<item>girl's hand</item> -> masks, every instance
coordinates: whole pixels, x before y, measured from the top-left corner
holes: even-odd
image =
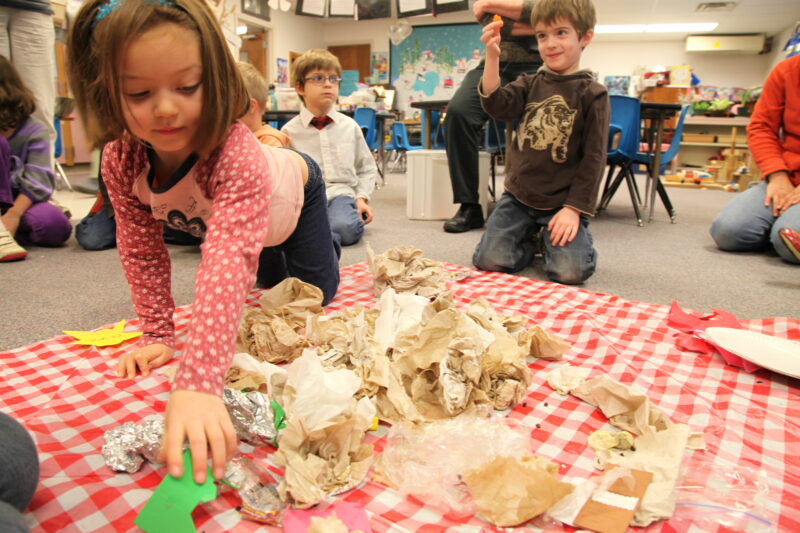
[[[172,357],[174,352],[173,348],[162,344],[154,343],[124,354],[120,359],[118,365],[118,377],[121,378],[133,379],[136,375],[137,367],[144,377],[149,375],[150,369],[157,368],[169,361]]]
[[[563,246],[570,242],[572,242],[577,234],[580,220],[580,217],[577,211],[570,207],[565,206],[552,218],[548,224],[547,228],[550,233],[550,237],[551,243],[555,246]]]
[[[501,39],[500,34],[500,30],[503,25],[502,19],[496,20],[500,18],[496,16],[495,17],[492,22],[483,27],[481,38],[481,40],[486,46],[487,59],[491,57],[496,59],[500,54],[500,43]]]
[[[787,172],[780,171],[772,174],[768,177],[768,181],[764,204],[765,207],[769,207],[772,203],[772,208],[773,216],[778,216],[780,213],[780,207],[783,206],[788,196],[793,192],[794,188],[790,180]]]
[[[236,434],[225,406],[221,398],[215,394],[185,390],[176,390],[171,393],[166,413],[165,433],[158,459],[163,462],[165,457],[169,474],[178,479],[184,474],[182,456],[184,440],[188,437],[192,459],[194,481],[198,483],[205,482],[209,447],[211,453],[213,478],[220,479],[224,474],[225,464],[232,456],[237,446]]]
[[[362,198],[358,198],[356,201],[356,207],[359,215],[366,225],[373,221],[373,213],[371,208],[367,202]]]

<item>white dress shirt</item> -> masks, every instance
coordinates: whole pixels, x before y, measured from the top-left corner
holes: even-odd
[[[331,108],[327,115],[334,121],[320,130],[310,123],[314,115],[303,105],[299,114],[284,125],[280,130],[290,137],[291,146],[309,155],[320,165],[326,185],[326,193],[328,201],[336,197],[345,196],[369,200],[374,188],[378,169],[371,152],[367,145],[360,127],[353,119]]]

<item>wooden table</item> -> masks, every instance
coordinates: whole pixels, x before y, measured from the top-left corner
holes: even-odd
[[[650,208],[648,221],[652,223],[654,215],[654,203],[656,191],[660,188],[659,194],[670,217],[672,223],[675,223],[675,213],[666,191],[661,183],[659,174],[664,123],[669,118],[681,111],[681,104],[647,102],[641,101],[640,106],[640,119],[650,121],[647,140],[652,163],[650,169],[650,174],[646,192],[646,198],[649,192],[649,204]]]

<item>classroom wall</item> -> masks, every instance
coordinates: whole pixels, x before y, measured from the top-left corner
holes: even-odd
[[[328,44],[324,38],[325,19],[314,17],[296,16],[293,9],[287,12],[272,10],[270,23],[271,31],[268,54],[270,63],[270,74],[275,75],[277,58],[289,59],[289,52],[302,53],[311,48],[325,48]]]
[[[772,51],[766,54],[686,53],[684,41],[630,41],[610,42],[599,39],[592,42],[586,50],[582,59],[582,64],[601,74],[601,79],[607,75],[631,75],[639,67],[649,68],[658,64],[666,66],[690,64],[704,85],[750,87],[761,85],[769,71],[783,56],[781,51],[794,26],[794,22],[774,38]],[[323,38],[325,45],[371,44],[373,51],[389,51],[388,27],[396,19],[381,19],[355,22],[328,19],[323,28]],[[412,25],[470,22],[474,20],[469,12],[443,14],[437,17],[424,16],[405,19]]]

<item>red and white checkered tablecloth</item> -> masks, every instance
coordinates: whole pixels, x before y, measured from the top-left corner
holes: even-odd
[[[452,286],[457,302],[462,305],[482,295],[499,312],[520,313],[573,344],[564,360],[589,370],[589,378],[602,374],[639,389],[673,419],[704,433],[708,450],[685,453],[684,468],[696,480],[715,472],[731,478],[716,491],[730,490],[732,505],[752,474],[767,482],[768,491],[757,509],[775,531],[800,531],[800,381],[764,370],[751,374],[725,364],[719,355],[684,352],[676,348],[672,330],[666,326],[668,307],[627,301],[619,297],[505,274],[474,272],[472,276]],[[59,337],[0,354],[0,409],[21,421],[36,438],[41,464],[40,484],[26,515],[34,531],[137,531],[133,520],[166,472],[147,464],[134,475],[112,473],[100,454],[103,433],[114,426],[164,412],[170,386],[159,373],[138,381],[114,378],[114,356],[122,347],[95,348],[72,345],[70,337]],[[596,409],[570,396],[560,396],[548,386],[544,375],[564,362],[531,362],[534,377],[526,401],[508,414],[516,428],[530,434],[532,452],[561,464],[560,475],[574,481],[592,475],[594,452],[585,445],[588,433],[607,426],[607,419]],[[364,505],[374,531],[473,532],[492,530],[480,518],[451,516],[372,481],[338,498]],[[238,518],[236,497],[229,492],[213,502],[200,506],[193,514],[198,531],[255,531],[260,525]],[[339,292],[328,311],[356,304],[375,305],[371,276],[364,262],[343,269]],[[746,329],[800,340],[800,325],[796,319],[778,318],[744,321]],[[709,530],[709,520],[698,523],[680,507],[672,519],[654,524],[647,531],[690,532]],[[176,310],[178,337],[183,340],[191,310],[187,307]],[[242,443],[239,448],[268,463],[272,449],[253,449]],[[369,435],[368,439],[380,450],[384,439]],[[247,303],[254,306],[261,291],[252,291]],[[736,531],[719,525],[717,531]]]

